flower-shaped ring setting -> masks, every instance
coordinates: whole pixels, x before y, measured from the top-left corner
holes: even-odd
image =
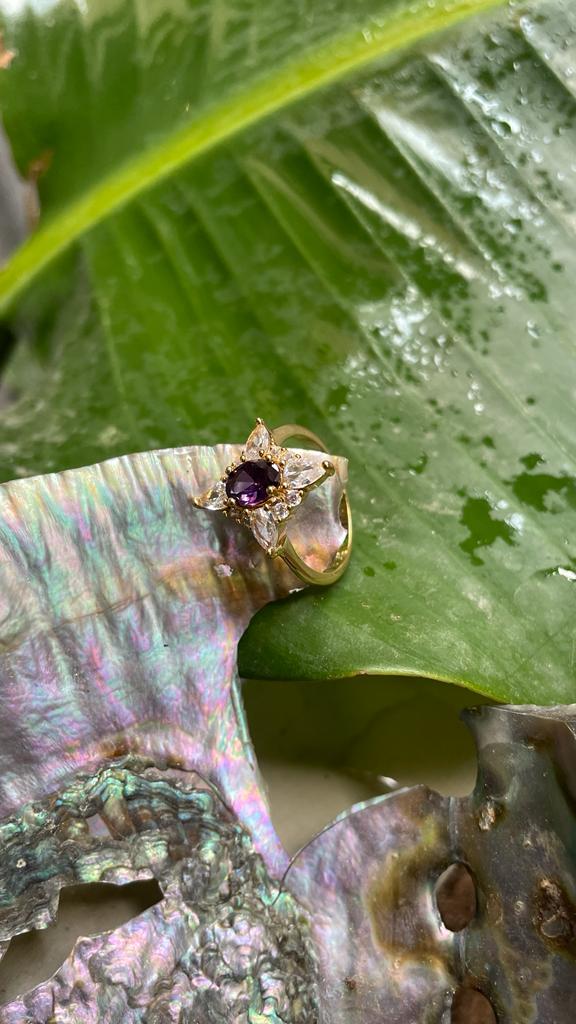
[[[307,565],[296,552],[286,533],[286,524],[296,512],[310,490],[317,487],[335,473],[335,465],[328,459],[319,459],[317,453],[296,450],[284,447],[282,443],[290,437],[300,438],[313,443],[319,450],[326,451],[320,439],[306,428],[292,425],[270,430],[262,420],[258,419],[243,448],[239,460],[226,468],[226,473],[201,495],[193,499],[197,508],[221,512],[249,529],[270,557],[281,557],[304,582],[319,584],[332,583],[343,573],[349,558],[351,545],[351,518],[346,492],[342,496],[342,519],[347,531],[345,541],[326,570],[318,571]]]

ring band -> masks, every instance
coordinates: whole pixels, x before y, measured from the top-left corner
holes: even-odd
[[[329,566],[322,570],[316,570],[307,564],[296,551],[290,539],[285,535],[280,544],[277,554],[304,583],[311,585],[329,585],[335,582],[342,576],[350,559],[352,544],[352,520],[350,504],[346,488],[344,489],[340,500],[340,520],[346,531],[345,539],[336,552]],[[305,427],[293,424],[288,424],[274,429],[272,433],[277,443],[281,445],[286,441],[291,439],[311,441],[318,450],[326,452],[326,447],[319,437]]]
[[[207,491],[192,500],[197,508],[221,512],[248,528],[270,557],[282,559],[295,575],[307,585],[329,585],[338,580],[347,567],[352,548],[352,521],[348,495],[344,488],[340,504],[340,518],[347,535],[325,570],[316,570],[299,555],[286,532],[286,523],[295,513],[309,491],[319,486],[336,471],[329,459],[319,460],[316,452],[299,452],[283,446],[290,439],[310,441],[320,452],[327,452],[324,444],[313,432],[299,425],[289,424],[270,430],[260,418],[247,440],[237,463],[227,467],[225,474]]]

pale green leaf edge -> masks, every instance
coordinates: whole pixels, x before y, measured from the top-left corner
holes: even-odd
[[[0,313],[6,313],[14,301],[49,263],[84,234],[135,197],[168,177],[187,163],[276,112],[376,60],[401,50],[468,17],[503,5],[506,0],[456,0],[438,7],[426,0],[417,0],[406,10],[396,11],[338,40],[333,40],[287,64],[272,75],[210,109],[195,121],[178,130],[155,147],[129,161],[66,208],[19,249],[0,274]]]

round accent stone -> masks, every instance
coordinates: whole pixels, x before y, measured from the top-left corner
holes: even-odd
[[[280,479],[280,470],[276,465],[263,459],[243,462],[230,472],[226,482],[226,493],[236,504],[244,508],[255,508],[265,503],[269,497],[268,488],[272,486],[278,486]]]

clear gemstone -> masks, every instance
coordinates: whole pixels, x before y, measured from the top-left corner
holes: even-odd
[[[233,567],[226,563],[219,563],[214,566],[214,570],[215,574],[219,577],[229,577],[233,575],[234,571]]]
[[[286,450],[273,443],[271,443],[268,450],[270,458],[274,461],[277,462],[281,461],[286,453]]]
[[[243,461],[229,473],[225,486],[227,495],[236,504],[243,508],[255,508],[265,503],[269,498],[268,488],[278,486],[280,479],[280,471],[276,465],[266,460]]]
[[[284,502],[278,502],[272,507],[272,511],[274,518],[278,521],[282,521],[289,517],[289,510],[287,506]]]
[[[302,488],[312,484],[322,477],[325,473],[325,468],[320,460],[313,460],[304,456],[292,455],[286,460],[283,473],[284,482],[290,485],[294,488]]]
[[[269,551],[274,548],[278,540],[278,527],[272,513],[267,509],[258,509],[251,517],[251,528],[254,535],[259,544],[267,551]]]
[[[198,504],[207,509],[212,510],[220,510],[226,507],[228,503],[228,499],[225,485],[223,481],[218,481],[207,494],[198,499]]]
[[[290,490],[286,493],[285,500],[287,505],[292,508],[296,507],[302,500],[302,496],[299,491],[295,490]]]
[[[243,454],[246,459],[257,459],[261,457],[262,452],[266,452],[273,444],[272,436],[265,424],[261,423],[256,425],[249,436],[243,451]]]

